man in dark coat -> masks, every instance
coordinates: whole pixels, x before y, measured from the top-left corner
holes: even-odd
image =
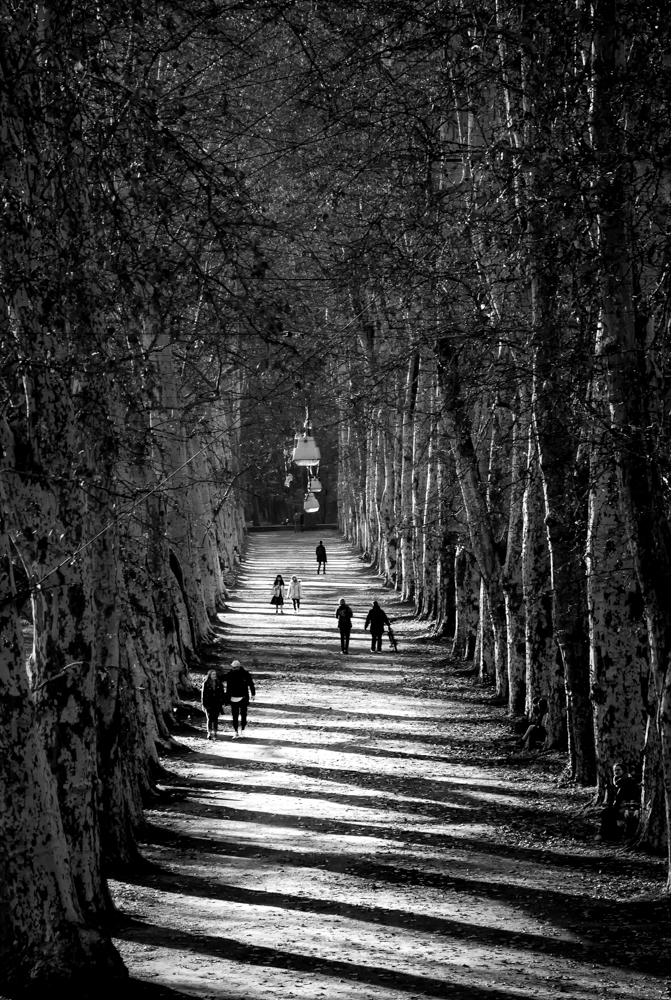
[[[323,564],[323,572],[325,576],[327,559],[326,550],[321,540],[316,548],[316,556],[318,565],[318,569],[317,571],[319,576],[320,569]]]
[[[371,636],[371,651],[381,651],[382,645],[382,637],[385,625],[390,626],[389,620],[385,613],[380,607],[377,601],[373,601],[373,605],[368,613],[365,624],[364,629],[367,629],[370,624]]]
[[[338,623],[341,641],[341,653],[348,654],[350,635],[352,627],[352,619],[353,615],[351,607],[347,604],[344,598],[341,598],[335,613]]]
[[[234,730],[234,738],[244,735],[247,721],[247,710],[251,694],[252,700],[255,696],[255,686],[252,676],[241,664],[239,660],[234,660],[231,664],[232,669],[225,675],[226,688],[225,695],[225,702],[230,705]]]

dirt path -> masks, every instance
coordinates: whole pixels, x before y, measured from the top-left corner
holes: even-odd
[[[671,997],[671,932],[666,904],[655,899],[664,870],[660,861],[596,846],[591,828],[570,818],[581,795],[557,783],[561,760],[506,755],[502,712],[484,705],[481,693],[436,662],[445,652],[421,641],[409,609],[381,587],[338,535],[324,537],[329,559],[326,578],[315,576],[315,536],[278,533],[251,536],[238,586],[222,621],[222,655],[239,657],[254,673],[259,689],[245,740],[232,740],[228,714],[217,743],[206,743],[203,730],[181,739],[191,752],[169,763],[183,798],[150,813],[150,838],[142,850],[151,864],[131,881],[111,883],[115,899],[126,918],[117,943],[135,980],[154,984],[151,995],[188,997],[412,1000],[419,997],[486,998]],[[400,652],[372,654],[362,619],[374,595],[396,621]],[[275,572],[302,576],[305,596],[300,614],[275,616],[268,600]],[[356,613],[350,657],[341,656],[333,613],[339,596],[346,596]]]

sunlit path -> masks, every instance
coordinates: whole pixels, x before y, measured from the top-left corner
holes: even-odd
[[[324,538],[328,553],[327,577],[316,577],[315,534],[270,533],[251,536],[237,586],[220,619],[226,661],[239,657],[253,672],[259,688],[246,739],[234,741],[228,714],[215,744],[204,741],[204,731],[181,739],[193,752],[169,766],[179,771],[183,798],[150,814],[152,829],[144,853],[155,865],[130,882],[112,884],[121,909],[134,918],[117,942],[134,976],[187,996],[233,998],[391,998],[640,997],[659,994],[660,980],[628,966],[627,949],[613,950],[587,934],[595,867],[550,840],[543,849],[501,841],[502,825],[521,821],[538,789],[525,769],[491,760],[491,740],[499,731],[474,700],[425,698],[410,689],[437,650],[414,639],[411,613],[365,569],[349,545],[333,532]],[[378,598],[394,622],[401,649],[373,654],[362,623],[373,596]],[[275,573],[301,576],[304,594],[300,613],[275,614],[269,598]],[[334,614],[338,597],[346,597],[355,614],[350,657],[341,655]],[[549,822],[561,805],[549,783],[544,791]]]

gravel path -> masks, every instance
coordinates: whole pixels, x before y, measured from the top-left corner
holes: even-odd
[[[221,650],[227,661],[239,656],[259,685],[246,739],[232,740],[229,714],[216,744],[205,742],[203,729],[179,738],[190,752],[169,762],[179,800],[149,812],[150,834],[143,851],[150,864],[130,880],[112,882],[113,894],[125,918],[117,942],[136,984],[153,983],[146,995],[199,997],[412,1000],[419,997],[484,998],[666,997],[665,961],[659,902],[620,902],[642,886],[656,887],[660,863],[615,854],[570,838],[559,827],[576,801],[544,769],[491,751],[505,735],[500,715],[457,678],[439,697],[426,678],[444,671],[444,650],[423,642],[409,611],[370,574],[339,535],[326,534],[327,577],[316,577],[315,534],[252,534],[235,593],[221,619]],[[400,651],[372,654],[362,621],[374,596],[394,620]],[[276,616],[269,602],[272,581],[277,571],[303,578],[302,611]],[[341,656],[334,614],[339,596],[347,597],[355,616],[350,657]],[[542,836],[531,834],[541,816]]]

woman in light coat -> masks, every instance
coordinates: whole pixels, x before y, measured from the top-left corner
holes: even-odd
[[[293,607],[294,611],[300,610],[300,602],[302,595],[302,588],[300,579],[298,579],[296,575],[293,575],[290,582],[287,593],[287,598],[293,600]]]

